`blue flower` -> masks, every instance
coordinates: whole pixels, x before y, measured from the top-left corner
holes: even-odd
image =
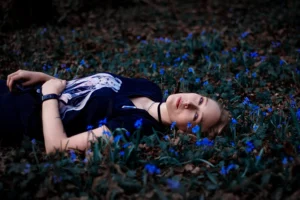
[[[222,53],[224,55],[228,55],[230,53],[226,50],[223,50]]]
[[[233,63],[237,63],[235,62],[237,61],[235,57],[233,57],[232,60]]]
[[[255,71],[253,74],[252,72],[252,77],[254,78],[258,77],[257,76]]]
[[[170,43],[172,41],[166,37],[164,40],[165,43]]]
[[[33,145],[36,144],[36,139],[32,139],[31,142]]]
[[[100,127],[107,123],[107,118],[102,119],[104,120],[99,120],[98,125],[98,127]]]
[[[152,175],[153,174],[159,174],[160,173],[160,169],[155,166],[156,165],[150,164],[146,164],[145,167],[146,171],[150,174]]]
[[[81,162],[86,163],[88,163],[88,159],[86,158]]]
[[[137,40],[140,40],[141,36],[137,36]]]
[[[141,128],[143,119],[141,117],[140,119],[136,121],[134,125],[136,127],[134,128],[140,129]]]
[[[247,153],[252,152],[253,148],[254,150],[254,145],[251,141],[247,141],[246,144],[247,145],[246,152],[249,152]]]
[[[174,60],[176,62],[180,62],[181,58],[179,57]]]
[[[186,36],[186,40],[188,40],[192,39],[193,33],[189,33],[187,37]]]
[[[236,79],[239,79],[240,74],[238,72],[235,76]]]
[[[124,151],[120,151],[119,155],[120,153],[120,156],[124,156],[125,152]]]
[[[227,174],[226,167],[224,166],[223,165],[220,171],[220,174],[225,175]]]
[[[165,56],[167,58],[171,57],[170,56],[170,52],[168,50]]]
[[[209,84],[208,81],[205,81],[203,84],[203,86],[207,86]]]
[[[200,128],[199,125],[197,125],[192,128],[192,132],[195,133],[199,132]]]
[[[248,67],[247,69],[246,67],[246,73],[245,71],[246,75],[249,71]]]
[[[234,47],[230,49],[234,52],[238,51],[237,50],[237,49],[238,48]]]
[[[227,168],[227,170],[226,168],[227,174],[228,174],[230,170],[235,169],[236,169],[237,166],[234,164],[230,164]]]
[[[300,108],[298,108],[296,114],[297,119],[300,120]]]
[[[236,169],[237,169],[238,166],[234,164],[230,164],[227,168],[227,170],[225,166],[222,166],[221,170],[220,171],[220,172],[222,175],[226,175],[231,171],[229,170]]]
[[[290,103],[292,108],[295,108],[296,107],[296,103],[294,99],[292,97],[291,102],[292,103]]]
[[[248,97],[245,97],[243,102],[241,103],[244,105],[248,105],[250,101]]]
[[[58,177],[55,175],[54,174],[53,179],[54,183],[58,183],[62,181],[62,177],[60,177],[62,176]]]
[[[236,143],[232,142],[230,143],[232,147],[235,147],[235,144]]]
[[[130,132],[129,131],[125,131],[127,132],[125,133],[128,138],[130,136]]]
[[[272,112],[272,107],[270,107],[266,110],[269,112]]]
[[[145,40],[141,40],[141,43],[143,44],[147,44],[149,43]]]
[[[92,125],[88,125],[87,128],[87,130],[92,130],[93,128],[93,126]]]
[[[185,80],[182,76],[179,81],[182,82],[186,81]]]
[[[258,114],[258,113],[260,109],[260,107],[254,104],[248,104],[249,107],[250,105],[251,110],[250,114]]]
[[[187,60],[188,58],[188,54],[186,52],[182,57],[183,60]]]
[[[187,124],[187,128],[191,128],[192,126],[191,122],[188,122]]]
[[[277,126],[278,129],[282,127],[281,123],[280,125],[279,123]]]
[[[237,120],[233,118],[231,118],[231,123],[235,125],[236,123],[237,125]]]
[[[170,129],[173,130],[174,129],[176,125],[176,121],[175,121],[173,122],[172,123]]]
[[[168,91],[167,88],[164,92],[164,96],[168,96]]]
[[[77,157],[73,149],[72,151],[71,149],[70,153],[71,161],[74,162],[75,161]]]
[[[265,61],[266,57],[267,56],[260,56],[262,62]]]
[[[253,127],[253,131],[256,132],[259,126],[256,124],[254,124]]]
[[[157,66],[156,64],[157,63],[153,63],[152,66],[152,67],[155,71]]]
[[[251,52],[250,55],[250,57],[255,58],[259,55],[258,54],[257,52]]]
[[[243,32],[241,35],[241,38],[244,38],[248,36],[249,32],[245,31],[247,32]]]
[[[175,180],[169,179],[167,179],[167,184],[169,188],[174,189],[175,189],[179,188],[180,184],[180,182]]]
[[[71,72],[71,70],[69,67],[67,68],[66,69],[67,72]]]
[[[165,135],[164,138],[165,140],[169,140],[171,138],[167,135]]]
[[[47,69],[47,65],[45,63],[43,66],[43,70],[46,71]]]
[[[288,164],[287,156],[286,158],[285,156],[283,160],[282,161],[283,166],[284,165]]]
[[[272,47],[275,48],[280,46],[282,44],[280,42],[276,42],[272,41]]]
[[[111,133],[109,131],[105,131],[104,129],[103,134],[104,135],[108,135],[106,136],[111,137]]]
[[[174,153],[177,157],[178,156],[178,152],[173,149],[175,148],[170,147],[172,148],[169,148],[170,153]]]
[[[122,137],[122,135],[118,135],[114,137],[114,141],[115,143],[119,142],[119,141]]]
[[[207,138],[204,138],[201,140],[196,141],[196,146],[202,146],[206,147],[213,146],[214,145],[214,141],[212,141]]]
[[[80,65],[85,65],[86,64],[84,59],[83,58],[80,62]]]
[[[208,63],[210,61],[210,57],[207,55],[205,55],[205,58]]]
[[[189,67],[188,70],[188,72],[193,73],[194,73],[194,69],[191,67]]]
[[[257,159],[255,160],[260,160],[261,159],[261,155],[260,157],[259,155],[255,157]]]
[[[165,72],[165,70],[164,69],[160,69],[160,73],[162,76]]]
[[[284,63],[283,59],[282,61],[281,59],[279,63],[280,65],[281,67]]]
[[[126,148],[130,146],[131,144],[131,142],[129,142],[124,144],[123,143],[123,148]]]
[[[200,83],[200,78],[196,78],[195,81],[195,83]]]

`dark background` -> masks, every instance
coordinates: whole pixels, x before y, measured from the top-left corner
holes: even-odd
[[[261,9],[268,14],[268,9],[272,9],[274,7],[279,5],[283,8],[290,8],[291,12],[287,17],[290,26],[293,26],[299,30],[299,23],[297,19],[300,19],[299,3],[295,0],[234,0],[226,1],[214,0],[210,1],[206,0],[187,0],[183,1],[177,0],[87,0],[19,0],[1,0],[0,5],[0,31],[4,32],[27,28],[34,26],[42,26],[47,24],[54,25],[61,25],[63,26],[69,24],[72,20],[72,16],[76,15],[79,16],[80,22],[84,23],[84,18],[79,14],[100,8],[113,8],[111,9],[126,8],[136,6],[149,6],[149,9],[153,9],[153,7],[165,6],[169,6],[171,11],[175,12],[180,9],[180,4],[195,4],[195,6],[205,6],[210,5],[210,7],[222,7],[222,8],[234,6],[239,3],[239,6],[234,9],[246,15],[255,10]]]

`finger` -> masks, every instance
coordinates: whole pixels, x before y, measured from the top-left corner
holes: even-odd
[[[17,74],[13,76],[10,78],[9,84],[8,82],[8,87],[10,90],[11,92],[14,82],[19,79],[19,75]]]
[[[11,78],[12,77],[19,73],[18,71],[13,73],[12,73],[7,76],[7,87],[9,84],[9,82]]]

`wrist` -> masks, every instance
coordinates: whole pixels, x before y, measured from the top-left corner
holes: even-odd
[[[58,101],[59,97],[59,95],[52,93],[53,94],[49,94],[43,95],[41,101],[42,99],[42,103],[46,101],[54,100]]]

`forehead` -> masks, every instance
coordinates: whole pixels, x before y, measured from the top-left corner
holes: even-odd
[[[221,115],[221,111],[219,106],[218,103],[213,100],[208,98],[208,100],[206,106],[204,106],[202,110],[203,112],[203,125],[208,127],[214,125],[219,119]]]

